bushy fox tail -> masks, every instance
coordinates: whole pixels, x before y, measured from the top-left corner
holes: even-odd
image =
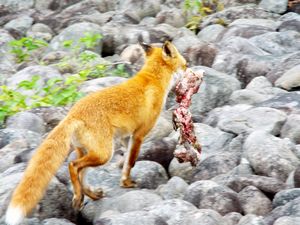
[[[36,205],[43,195],[51,179],[69,154],[70,144],[72,135],[80,122],[73,121],[65,118],[57,127],[52,130],[48,136],[40,146],[35,154],[30,161],[28,166],[21,181],[13,193],[12,198],[6,213],[6,223],[9,225],[16,225],[21,223],[24,218]]]

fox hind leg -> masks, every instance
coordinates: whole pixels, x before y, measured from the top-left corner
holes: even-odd
[[[83,207],[83,197],[85,193],[81,183],[79,173],[88,167],[94,167],[105,164],[110,158],[112,153],[112,138],[101,138],[101,140],[95,138],[91,138],[92,136],[88,137],[90,138],[85,138],[85,140],[89,140],[91,142],[81,143],[87,151],[87,154],[76,160],[70,162],[69,166],[69,170],[74,192],[73,200],[72,204],[74,209],[79,210]],[[92,191],[86,189],[88,194],[89,194],[97,200],[98,196],[92,194]],[[97,141],[91,141],[92,140],[99,140]]]
[[[90,198],[94,200],[97,200],[103,197],[104,196],[102,188],[99,188],[93,189],[85,184],[84,183],[84,178],[86,170],[86,168],[83,168],[79,173],[79,181],[81,185],[83,193]],[[83,148],[78,147],[74,150],[76,150],[77,156],[78,159],[83,157],[85,154],[85,152]]]

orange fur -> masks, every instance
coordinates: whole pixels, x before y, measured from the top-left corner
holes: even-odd
[[[172,75],[177,69],[186,69],[186,62],[176,49],[170,42],[166,42],[162,48],[147,46],[146,51],[146,62],[142,69],[133,77],[125,82],[115,86],[107,88],[89,95],[84,98],[75,104],[66,117],[48,136],[41,145],[29,163],[22,180],[14,192],[11,200],[10,207],[20,209],[25,216],[31,211],[42,197],[47,186],[53,176],[68,155],[71,143],[77,148],[78,154],[78,159],[69,164],[70,174],[74,192],[73,205],[74,209],[81,209],[84,193],[94,199],[101,196],[94,193],[89,189],[83,187],[82,180],[83,172],[86,167],[101,165],[109,161],[113,153],[113,139],[117,136],[127,137],[132,136],[132,145],[129,151],[122,173],[121,186],[126,187],[130,187],[134,186],[134,182],[130,178],[130,171],[133,166],[144,138],[154,125],[162,109]],[[86,155],[80,150],[84,148]]]

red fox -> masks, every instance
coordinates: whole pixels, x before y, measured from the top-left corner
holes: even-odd
[[[96,200],[102,197],[102,190],[93,191],[82,183],[84,174],[84,169],[88,167],[95,167],[104,164],[110,160],[113,154],[113,143],[115,137],[131,137],[131,145],[124,164],[120,183],[121,187],[134,187],[135,183],[130,179],[130,172],[137,158],[142,143],[145,137],[154,125],[163,107],[174,72],[187,69],[186,61],[171,42],[167,41],[160,47],[156,47],[142,43],[146,56],[146,62],[140,71],[130,79],[118,85],[107,88],[91,94],[78,101],[71,109],[66,118],[59,123],[49,134],[30,161],[22,179],[16,188],[14,192],[6,213],[6,224],[11,225],[17,225],[28,215],[42,197],[51,179],[69,154],[71,144],[75,148],[78,158],[68,164],[74,194],[72,204],[75,210],[81,210],[84,195]]]

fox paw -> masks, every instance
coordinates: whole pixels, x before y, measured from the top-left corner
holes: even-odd
[[[104,196],[104,192],[103,192],[102,188],[97,188],[95,189],[87,187],[87,188],[84,189],[84,193],[90,198],[94,200],[98,200]]]
[[[129,177],[128,179],[122,180],[121,179],[120,185],[121,187],[128,188],[132,188],[137,187],[137,186],[136,182],[132,181]]]
[[[76,211],[80,211],[83,207],[84,206],[83,203],[84,196],[83,195],[79,195],[81,196],[79,197],[75,195],[74,194],[72,201],[72,206]]]

